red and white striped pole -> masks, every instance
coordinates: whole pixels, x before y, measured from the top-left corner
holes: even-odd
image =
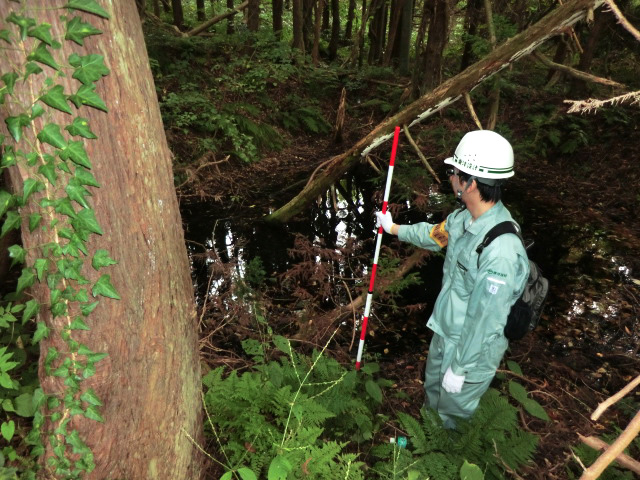
[[[382,226],[379,226],[377,234],[377,238],[372,268],[368,293],[366,300],[365,308],[359,343],[356,361],[356,370],[360,370],[362,356],[368,321],[372,300],[377,266],[383,231]],[[396,154],[400,131],[400,127],[396,125],[395,129],[387,178],[382,207],[382,214],[386,213]]]

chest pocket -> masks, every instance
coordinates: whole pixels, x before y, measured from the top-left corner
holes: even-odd
[[[470,296],[474,286],[477,270],[469,255],[463,252],[453,261],[455,262],[452,266],[453,272],[452,287],[461,300],[466,300]]]

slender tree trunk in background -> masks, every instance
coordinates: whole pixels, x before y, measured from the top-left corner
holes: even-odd
[[[557,64],[563,65],[567,55],[569,51],[569,46],[568,46],[570,39],[567,34],[563,34],[556,39],[555,43],[557,44],[555,53],[552,61]],[[547,76],[547,80],[546,87],[550,87],[565,75],[561,72],[550,68]]]
[[[205,0],[196,0],[196,10],[197,18],[198,22],[203,22],[206,20],[205,11]]]
[[[590,74],[591,65],[598,42],[605,27],[612,15],[601,10],[595,17],[594,22],[589,31],[587,43],[583,43],[583,49],[577,69]],[[577,98],[588,95],[588,91],[587,82],[575,78],[572,82],[572,86],[571,90],[573,95]]]
[[[226,31],[227,35],[231,35],[233,34],[235,30],[234,23],[234,17],[236,16],[230,16],[227,21],[227,26]],[[232,10],[234,7],[234,0],[227,0],[226,5],[229,10]]]
[[[303,31],[304,27],[303,25],[304,21],[303,14],[303,0],[293,0],[293,42],[292,47],[298,49],[304,53],[305,49]]]
[[[104,248],[117,263],[108,269],[121,300],[102,299],[89,318],[90,331],[73,330],[73,338],[95,352],[106,352],[108,357],[96,364],[96,373],[83,381],[81,389],[92,388],[104,405],[100,408],[104,423],[75,414],[69,421],[67,432],[76,431],[92,451],[96,469],[82,477],[87,480],[122,479],[198,480],[201,476],[200,454],[189,436],[202,445],[201,385],[196,312],[189,264],[173,180],[172,159],[166,140],[141,27],[134,0],[100,2],[111,18],[107,20],[78,10],[64,12],[69,18],[77,16],[103,32],[85,39],[82,47],[67,40],[54,56],[67,59],[72,53],[102,55],[111,73],[97,82],[96,92],[111,110],[107,113],[85,106],[73,113],[86,118],[97,139],[84,143],[92,165],[91,171],[102,187],[90,188],[93,211],[105,234],[91,236],[86,246],[90,253]],[[52,317],[50,310],[43,307],[37,317],[51,329],[51,335],[41,341],[40,380],[45,395],[57,396],[66,391],[65,379],[47,374],[45,358],[50,347],[65,353],[69,347],[62,339],[68,320],[66,316]],[[49,23],[53,34],[66,30],[59,16],[67,0],[32,0],[28,3],[0,2],[0,18],[5,20],[11,11]],[[25,78],[28,88],[15,89],[16,100],[0,106],[0,116],[7,118],[20,103],[33,104],[46,78],[54,78],[52,69],[40,63],[46,72]],[[70,124],[70,115],[50,108],[46,115],[33,120],[33,129],[25,130],[23,142],[34,142],[33,136],[45,123]],[[23,245],[29,252],[36,252],[42,244],[53,241],[54,229],[22,230]],[[8,169],[13,188],[20,192],[29,170],[13,166]],[[51,293],[46,283],[38,283],[30,291],[41,305],[49,305]],[[80,83],[69,74],[54,81],[68,94],[78,91]],[[4,49],[9,59],[4,68],[25,63],[18,49]],[[101,274],[90,267],[90,260],[81,273],[93,284]],[[51,439],[61,439],[56,435],[42,434],[47,456],[52,454]],[[58,426],[49,414],[42,432]],[[41,144],[46,153],[55,153],[52,146]],[[43,478],[61,478],[42,470]],[[33,48],[33,40],[28,37],[23,42]],[[0,28],[14,28],[0,20]],[[62,131],[66,140],[77,139]],[[59,216],[51,210],[51,220]]]
[[[399,73],[404,76],[409,74],[409,63],[410,55],[411,39],[413,28],[413,18],[414,0],[405,0],[404,6],[402,10],[402,14],[400,26],[400,30],[398,50],[398,63]]]
[[[329,44],[329,59],[330,61],[334,60],[337,56],[338,49],[340,41],[340,0],[330,0],[331,4],[332,23],[331,26],[331,36]]]
[[[170,13],[171,11],[171,6],[169,0],[160,0],[162,4],[163,9],[165,13]]]
[[[447,43],[449,22],[450,14],[448,0],[435,0],[434,9],[430,24],[423,62],[424,71],[423,88],[427,91],[432,89],[441,82],[442,61],[444,49]]]
[[[161,15],[160,2],[160,0],[153,0],[153,11],[155,16],[158,17]]]
[[[422,13],[416,39],[414,65],[412,77],[411,94],[412,98],[416,98],[420,96],[420,92],[422,87],[423,67],[422,59],[424,55],[424,41],[426,34],[427,27],[433,14],[433,10],[431,2],[426,0],[423,3]]]
[[[387,6],[386,0],[371,0],[376,3],[372,5],[372,11],[373,17],[369,26],[369,36],[370,46],[368,58],[368,64],[374,64],[381,63],[386,34]]]
[[[282,34],[283,26],[283,0],[272,0],[272,25],[273,31],[278,39],[280,39]]]
[[[322,10],[322,21],[321,30],[323,34],[329,31],[330,21],[330,6],[329,2],[324,1],[324,6]]]
[[[355,17],[356,4],[356,0],[349,0],[349,4],[347,16],[347,21],[346,23],[344,39],[347,40],[351,40],[353,31],[353,24]]]
[[[392,59],[397,58],[397,49],[396,47],[399,42],[397,40],[399,33],[399,25],[401,20],[403,5],[404,7],[405,0],[392,0],[390,7],[390,18],[387,42],[383,57],[383,66],[391,66]]]
[[[494,130],[497,122],[500,102],[500,74],[495,74],[492,79],[493,83],[489,97],[490,103],[489,115],[486,124],[486,128],[489,130]],[[497,40],[495,30],[491,0],[484,0],[484,6],[491,47],[493,52],[496,48]]]
[[[353,44],[350,57],[351,64],[355,65],[357,60],[358,69],[362,67],[364,55],[364,38],[371,9],[375,0],[371,0],[368,8],[366,0],[362,0],[361,22],[356,41]]]
[[[259,30],[260,20],[260,0],[249,0],[248,10],[247,26],[248,30],[252,32],[256,32]]]
[[[184,26],[184,17],[182,5],[182,0],[171,0],[171,4],[173,13],[173,23],[179,30],[183,30]]]
[[[316,0],[314,9],[315,13],[314,38],[312,50],[312,59],[314,66],[318,67],[319,61],[319,47],[323,13],[324,7],[324,0]]]
[[[135,0],[138,13],[140,18],[143,19],[145,16],[146,0]]]
[[[460,71],[466,69],[475,59],[473,51],[473,40],[477,32],[480,19],[480,7],[482,4],[482,0],[469,0],[465,15],[465,35],[463,53],[461,63]]]
[[[318,0],[303,0],[303,39],[305,47],[305,51],[312,51],[315,26],[314,18],[313,14],[315,5]]]

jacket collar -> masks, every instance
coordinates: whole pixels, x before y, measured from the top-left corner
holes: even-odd
[[[488,226],[496,223],[496,217],[502,213],[506,209],[501,201],[499,201],[479,217],[472,222],[471,214],[467,211],[467,215],[464,221],[466,231],[470,232],[471,234],[476,235],[483,231]]]

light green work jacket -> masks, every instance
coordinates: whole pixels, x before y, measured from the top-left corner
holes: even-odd
[[[529,274],[529,266],[526,252],[519,238],[513,234],[505,234],[498,237],[478,256],[476,249],[489,230],[498,223],[508,220],[513,221],[512,216],[502,203],[499,202],[473,222],[469,210],[459,209],[450,214],[443,224],[434,225],[425,222],[412,225],[400,225],[398,232],[399,239],[436,252],[444,247],[440,245],[448,242],[443,271],[442,287],[427,326],[444,338],[448,348],[456,348],[451,367],[454,374],[466,376],[466,381],[479,382],[493,376],[509,343],[503,332],[510,309],[522,292]],[[449,237],[443,241],[442,232],[438,233],[439,229],[445,229]]]

